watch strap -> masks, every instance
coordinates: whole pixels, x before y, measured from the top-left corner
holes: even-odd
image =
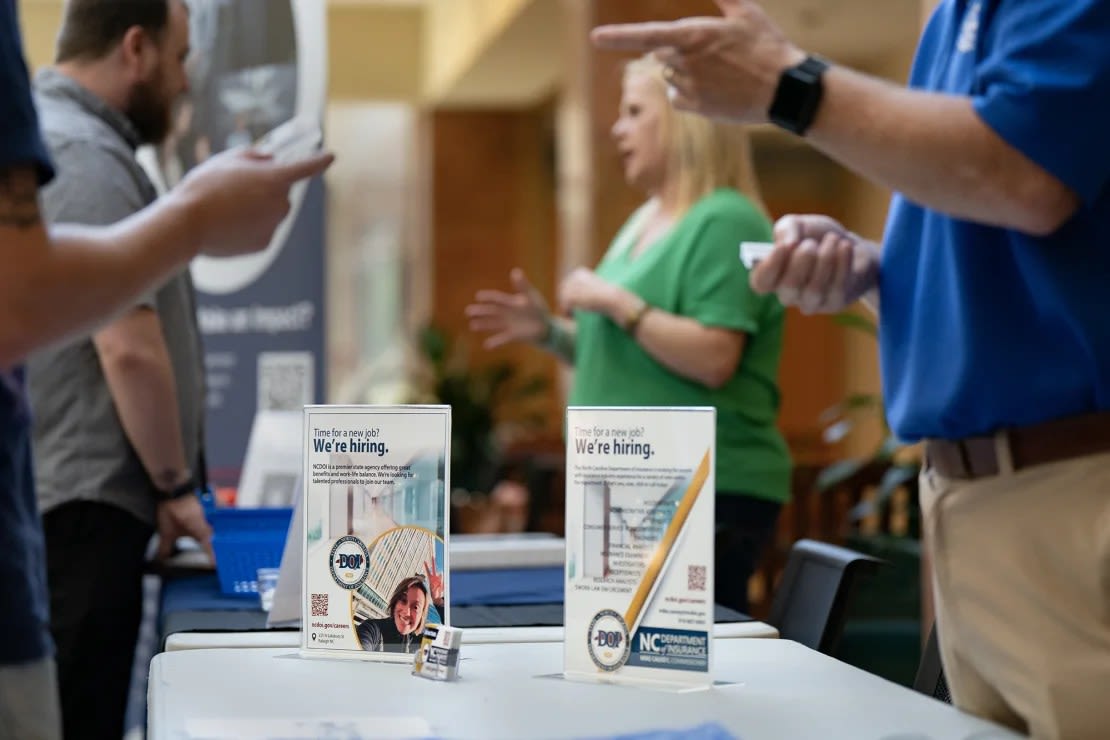
[[[831,64],[817,55],[808,55],[802,62],[783,71],[768,113],[769,120],[776,125],[799,136],[804,135],[815,119],[823,96],[823,86],[822,77]]]
[[[188,479],[171,489],[159,491],[159,499],[163,501],[174,500],[190,494],[195,494],[197,490],[197,482],[191,474]]]
[[[622,328],[628,334],[633,335],[644,316],[651,309],[651,305],[641,298],[636,307],[625,316]]]

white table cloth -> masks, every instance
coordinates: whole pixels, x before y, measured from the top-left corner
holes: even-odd
[[[438,683],[411,676],[408,665],[307,659],[286,648],[185,650],[159,654],[152,663],[148,699],[150,740],[280,736],[388,737],[417,736],[480,738],[593,738],[663,729],[683,729],[714,721],[742,740],[999,740],[1019,736],[942,703],[786,640],[732,639],[714,642],[714,688],[683,692],[577,682],[551,676],[562,670],[562,646],[560,642],[465,644],[458,682]]]

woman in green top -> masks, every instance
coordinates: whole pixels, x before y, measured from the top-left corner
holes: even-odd
[[[514,292],[481,291],[467,312],[472,330],[490,333],[484,345],[490,348],[521,340],[546,348],[576,367],[569,404],[607,406],[715,406],[717,413],[715,586],[717,602],[741,611],[748,610],[747,585],[762,550],[773,534],[780,508],[789,495],[791,465],[787,447],[775,424],[780,400],[776,380],[783,339],[784,310],[773,296],[757,296],[749,287],[747,271],[737,257],[740,241],[771,241],[771,227],[759,204],[746,133],[742,129],[676,111],[669,104],[660,65],[650,57],[632,62],[626,69],[619,117],[612,130],[628,182],[649,197],[624,225],[596,270],[577,268],[559,287],[560,308],[571,318],[553,317],[539,293],[518,269],[511,274]]]

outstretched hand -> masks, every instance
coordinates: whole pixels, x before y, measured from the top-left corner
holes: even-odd
[[[550,312],[542,295],[528,280],[522,270],[518,268],[511,271],[510,276],[513,292],[509,293],[495,290],[480,290],[475,297],[475,301],[466,307],[465,312],[471,331],[489,334],[482,345],[487,349],[492,349],[514,342],[538,343],[545,339],[549,330]]]
[[[331,153],[321,153],[295,162],[277,163],[270,157],[248,149],[235,149],[213,156],[189,172],[173,195],[188,209],[188,225],[194,230],[201,253],[215,257],[239,255],[262,250],[267,247],[277,227],[290,210],[289,193],[294,183],[323,173],[335,159]]]
[[[591,40],[600,48],[628,51],[654,52],[664,66],[671,99],[676,108],[740,122],[757,123],[765,122],[782,71],[805,59],[805,53],[792,44],[758,4],[750,0],[716,0],[723,17],[686,18],[676,21],[600,26],[591,33]]]

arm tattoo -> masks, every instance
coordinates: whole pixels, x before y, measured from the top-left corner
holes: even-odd
[[[38,184],[36,175],[32,167],[17,167],[0,170],[0,227],[12,227],[24,229],[38,225],[41,221],[38,199]]]

